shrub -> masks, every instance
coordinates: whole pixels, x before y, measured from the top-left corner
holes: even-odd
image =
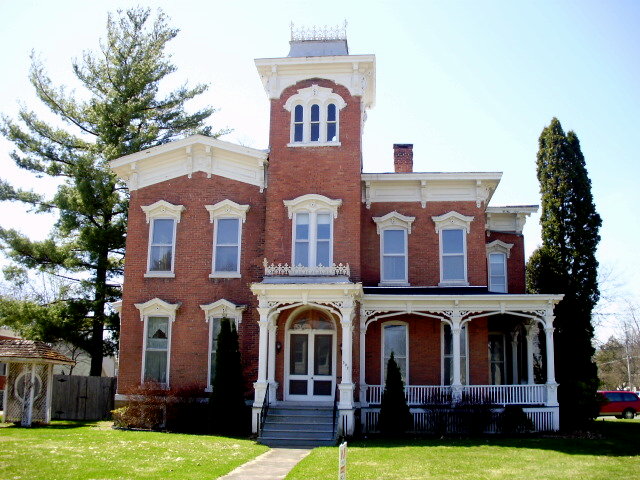
[[[505,408],[501,416],[501,432],[508,435],[515,434],[521,434],[529,432],[533,430],[533,423],[526,414],[521,406],[511,405],[505,406]]]
[[[399,368],[395,361],[393,351],[387,365],[387,374],[384,392],[382,396],[381,407],[378,426],[381,433],[388,436],[396,436],[401,435],[411,428],[413,421],[410,411],[405,398],[404,386]]]

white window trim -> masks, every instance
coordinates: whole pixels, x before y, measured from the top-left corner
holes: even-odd
[[[143,336],[141,374],[141,384],[145,384],[145,371],[148,318],[152,316],[164,316],[168,317],[167,360],[166,383],[162,386],[169,390],[170,380],[171,347],[172,339],[172,325],[176,318],[176,313],[181,303],[172,304],[164,301],[156,297],[146,302],[133,305],[140,311],[140,319],[143,323]]]
[[[208,351],[207,374],[205,392],[212,392],[212,386],[210,383],[211,362],[212,338],[212,334],[213,322],[210,322],[210,319],[217,318],[228,318],[232,320],[238,328],[242,321],[242,314],[246,307],[245,305],[237,305],[225,299],[221,299],[209,304],[199,306],[204,311],[205,321],[209,326],[208,331]]]
[[[461,376],[462,378],[463,368],[465,372],[465,383],[462,385],[471,385],[470,381],[469,358],[470,354],[469,349],[469,330],[468,323],[461,325],[461,329],[465,329],[466,333],[465,338],[465,352],[466,352],[464,365],[461,362]],[[444,334],[445,325],[446,326],[452,327],[445,322],[441,322],[441,333],[440,337],[441,355],[441,385],[445,386],[445,357]],[[451,356],[453,363],[453,344]]]
[[[288,217],[292,219],[291,258],[291,265],[295,267],[296,220],[297,213],[309,213],[309,267],[315,262],[311,260],[316,258],[317,244],[317,214],[329,214],[331,219],[330,226],[329,251],[329,266],[333,265],[334,225],[333,219],[337,219],[338,209],[342,204],[342,199],[331,199],[325,196],[317,194],[306,194],[291,200],[284,200],[283,202],[288,211]]]
[[[488,289],[490,292],[503,293],[508,293],[508,275],[507,260],[508,256],[501,252],[492,252],[487,254],[487,267],[488,285]],[[495,254],[503,256],[503,272],[505,287],[504,291],[499,291],[494,289],[492,282],[491,265],[491,255],[497,255]]]
[[[508,293],[508,260],[510,257],[510,252],[513,245],[499,240],[494,240],[486,245],[488,287],[489,291],[493,291],[491,281],[491,265],[490,258],[491,254],[504,254],[504,268],[505,288],[505,292],[499,292],[502,293]]]
[[[144,275],[145,278],[174,278],[175,256],[176,247],[177,225],[181,219],[181,214],[186,208],[181,205],[174,205],[164,200],[160,200],[150,205],[141,207],[145,214],[147,224],[150,224],[148,236],[147,263],[146,273]],[[172,246],[171,269],[168,271],[151,271],[150,267],[153,232],[154,225],[153,221],[158,219],[169,219],[174,221],[173,230]]]
[[[380,281],[379,286],[409,286],[408,277],[408,265],[409,261],[408,236],[411,232],[412,224],[415,220],[415,217],[406,216],[401,214],[396,211],[393,211],[381,217],[373,217],[373,220],[376,224],[377,232],[379,236],[380,252]],[[401,280],[385,280],[384,267],[384,230],[404,230],[405,260],[405,267],[404,278]]]
[[[242,230],[242,225],[246,220],[246,215],[250,207],[249,205],[242,205],[227,199],[212,205],[204,205],[210,216],[210,222],[214,224],[213,237],[212,266],[211,265],[212,272],[208,278],[241,278],[241,272]],[[238,226],[238,245],[237,268],[236,272],[219,272],[215,271],[215,255],[217,243],[218,219],[235,219],[240,219]]]
[[[435,230],[439,237],[440,282],[438,286],[468,286],[468,265],[467,242],[467,237],[470,232],[471,221],[475,220],[473,216],[465,216],[455,211],[451,211],[439,216],[432,216],[435,226]],[[443,261],[443,243],[442,230],[463,230],[463,253],[464,267],[463,278],[458,280],[444,280]]]
[[[409,333],[409,324],[405,321],[389,321],[381,323],[381,343],[380,341],[381,349],[380,353],[381,359],[381,385],[385,386],[385,359],[384,330],[385,326],[394,325],[401,325],[405,326],[406,357],[406,377],[404,380],[405,386],[410,385],[409,379],[410,377],[410,365]]]
[[[312,86],[298,90],[298,93],[290,97],[285,104],[284,108],[291,113],[290,126],[290,143],[287,144],[288,147],[307,147],[330,146],[340,146],[340,112],[346,105],[344,99],[330,88],[323,87],[313,84]],[[327,141],[326,137],[327,125],[327,106],[332,103],[336,105],[336,135],[337,141]],[[299,142],[294,141],[294,133],[295,107],[300,104],[303,108],[303,140]],[[311,106],[315,104],[319,105],[320,114],[319,119],[320,136],[318,141],[311,141]]]

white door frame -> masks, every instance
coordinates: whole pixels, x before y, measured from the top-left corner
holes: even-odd
[[[285,343],[285,401],[333,402],[333,397],[336,385],[337,335],[334,322],[332,330],[320,329],[308,329],[296,330],[288,328],[286,332]],[[314,362],[315,339],[316,335],[332,335],[332,376],[321,376],[322,379],[331,380],[331,391],[330,395],[313,395],[313,383],[314,377],[319,377],[313,374]],[[308,375],[295,375],[293,379],[304,380],[306,376],[308,395],[297,395],[289,393],[289,382],[292,376],[290,372],[291,338],[291,334],[306,334],[308,337]]]

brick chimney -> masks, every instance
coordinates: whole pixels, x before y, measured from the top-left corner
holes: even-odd
[[[409,173],[413,172],[413,144],[393,144],[394,152],[394,169],[396,173]]]

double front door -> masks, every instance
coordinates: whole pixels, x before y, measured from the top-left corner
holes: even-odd
[[[286,386],[286,399],[301,401],[332,401],[335,387],[335,360],[336,356],[335,331],[324,329],[318,330],[312,329],[288,331],[288,350],[286,370],[287,375]]]

